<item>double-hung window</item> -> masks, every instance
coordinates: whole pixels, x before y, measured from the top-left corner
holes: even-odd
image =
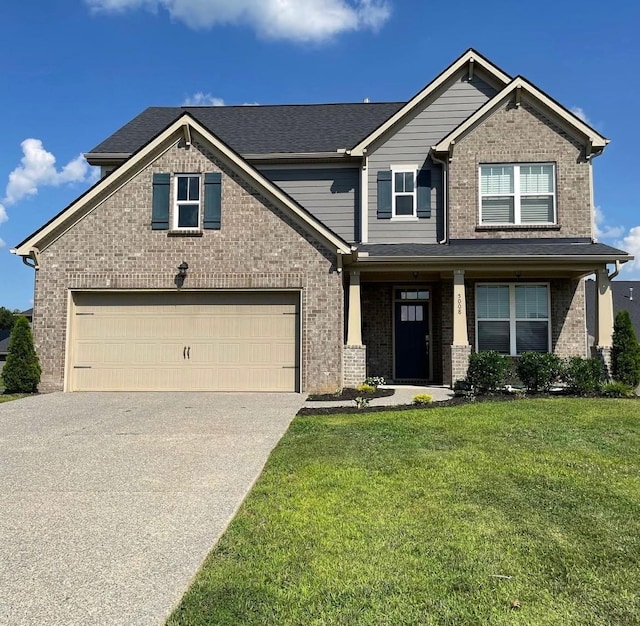
[[[417,217],[416,208],[416,169],[393,169],[393,192],[392,217],[408,218]]]
[[[500,164],[480,166],[480,225],[519,225],[538,224],[543,225],[556,223],[555,165],[551,163],[540,163],[536,164]]]
[[[200,229],[200,198],[201,194],[200,189],[200,176],[191,174],[176,174],[175,178],[173,224],[174,230],[195,229]]]
[[[495,350],[503,354],[515,356],[528,351],[549,352],[550,343],[549,287],[545,284],[479,284],[476,288],[476,345],[477,351]]]

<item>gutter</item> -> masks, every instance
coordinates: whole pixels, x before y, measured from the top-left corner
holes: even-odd
[[[505,256],[486,256],[474,257],[466,255],[417,256],[370,256],[366,253],[359,252],[358,257],[358,262],[385,263],[449,263],[453,262],[472,263],[503,262],[526,264],[535,264],[544,261],[599,262],[615,262],[618,269],[621,263],[634,260],[633,256],[629,255],[618,259],[596,255],[529,255],[525,257],[509,255]],[[617,269],[610,278],[615,277],[619,270]]]

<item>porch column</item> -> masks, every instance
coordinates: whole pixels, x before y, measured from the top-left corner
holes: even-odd
[[[599,348],[611,348],[614,322],[613,313],[612,293],[607,267],[597,270],[597,292],[596,313],[595,346]]]
[[[453,305],[454,309],[453,314],[453,345],[460,346],[465,346],[469,345],[467,321],[466,308],[466,299],[464,277],[464,269],[456,269],[454,272],[454,281],[453,286],[454,290]]]
[[[348,324],[347,331],[347,346],[357,345],[358,346],[362,345],[361,318],[361,304],[360,281],[360,273],[357,271],[350,271],[349,296]]]
[[[469,356],[471,352],[468,335],[466,308],[466,299],[464,278],[465,274],[463,269],[455,269],[453,275],[453,300],[452,323],[453,330],[452,343],[447,354],[446,347],[443,351],[443,383],[452,387],[457,380],[464,379],[467,373]]]

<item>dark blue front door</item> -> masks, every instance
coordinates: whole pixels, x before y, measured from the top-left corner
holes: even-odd
[[[404,299],[395,302],[395,378],[399,380],[429,380],[428,362],[428,342],[429,338],[428,315],[428,302],[421,302],[413,300]],[[404,289],[401,293],[405,294],[408,292]]]

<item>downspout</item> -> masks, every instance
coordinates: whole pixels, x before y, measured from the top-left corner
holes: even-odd
[[[442,178],[443,186],[443,239],[437,243],[444,244],[448,242],[448,226],[447,228],[448,219],[448,161],[436,157],[434,151],[432,151],[431,157],[434,162],[440,163],[443,167],[443,180]]]
[[[619,273],[620,269],[620,261],[616,259],[615,264],[615,268],[614,272],[608,275],[608,277],[609,281],[613,280]]]

